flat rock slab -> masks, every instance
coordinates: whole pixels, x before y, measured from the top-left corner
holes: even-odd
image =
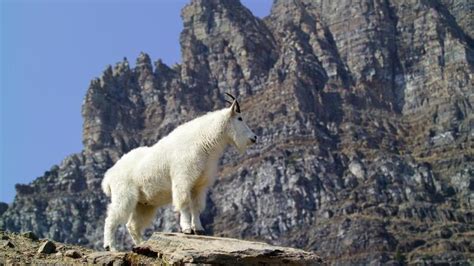
[[[315,254],[298,249],[285,247],[274,246],[260,242],[247,241],[229,238],[179,234],[181,233],[154,233],[150,239],[137,246],[132,250],[136,253],[151,257],[155,257],[160,259],[167,263],[174,264],[226,264],[237,265],[241,264],[250,265],[256,264],[287,265],[315,265],[322,264],[321,258]]]

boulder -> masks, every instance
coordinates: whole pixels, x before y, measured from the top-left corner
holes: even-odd
[[[82,256],[81,252],[80,252],[76,250],[68,250],[63,254],[67,257],[74,258],[74,259],[79,258],[83,257]]]
[[[22,233],[22,236],[32,240],[37,241],[38,239],[37,235],[30,231],[29,231]]]
[[[56,246],[52,241],[48,240],[47,240],[40,246],[37,252],[39,254],[51,254],[56,252]]]
[[[88,255],[86,257],[87,262],[91,264],[108,265],[126,265],[127,261],[125,260],[126,256],[126,253],[122,252],[111,252],[105,251],[107,252],[95,252]]]

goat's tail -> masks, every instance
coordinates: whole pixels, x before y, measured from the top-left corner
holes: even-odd
[[[107,197],[111,197],[111,190],[108,180],[107,175],[106,173],[103,179],[101,184],[103,192],[105,193]]]

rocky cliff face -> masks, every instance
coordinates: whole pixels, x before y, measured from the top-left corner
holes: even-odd
[[[70,156],[29,185],[17,185],[17,197],[0,219],[1,227],[14,231],[32,230],[42,236],[65,242],[100,247],[106,200],[100,189],[100,182],[104,172],[124,153],[138,146],[151,145],[179,124],[206,112],[224,106],[223,92],[232,92],[240,97],[244,114],[249,124],[259,136],[259,143],[241,157],[230,149],[224,156],[219,177],[208,198],[208,207],[203,218],[207,230],[214,235],[263,240],[274,244],[294,246],[314,251],[333,263],[441,262],[466,263],[473,259],[474,145],[473,85],[474,49],[473,4],[469,1],[381,0],[367,1],[287,0],[275,1],[270,15],[262,20],[253,16],[249,10],[234,0],[194,0],[182,10],[184,29],[181,35],[182,63],[171,68],[158,60],[153,66],[147,54],[140,54],[133,69],[126,60],[106,69],[100,78],[92,80],[83,105],[84,129],[84,151]],[[168,207],[159,212],[153,230],[177,230],[176,214]],[[122,228],[121,237],[130,242]]]

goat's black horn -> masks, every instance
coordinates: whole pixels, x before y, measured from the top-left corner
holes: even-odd
[[[240,110],[240,106],[238,102],[235,97],[231,94],[226,92],[226,96],[227,95],[230,97],[235,101],[236,105],[236,112],[238,113],[242,112]],[[226,101],[230,103],[230,102],[226,100]]]
[[[226,96],[227,95],[233,99],[233,100],[237,100],[236,99],[232,94],[226,92]]]

